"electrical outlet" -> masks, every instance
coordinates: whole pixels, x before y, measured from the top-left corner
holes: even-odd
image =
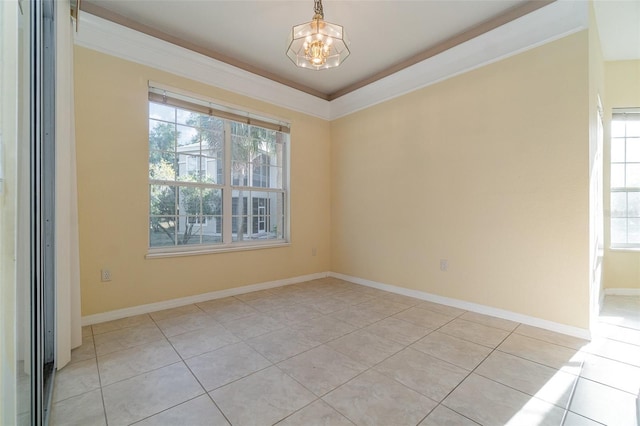
[[[440,270],[444,272],[446,272],[448,269],[448,260],[446,259],[441,259],[440,262]]]
[[[311,252],[312,256],[316,256],[317,254],[317,248],[313,247],[315,248],[312,248]]]
[[[112,277],[111,278],[111,273],[109,269],[102,269],[101,272],[101,280],[102,282],[106,282],[111,281]]]

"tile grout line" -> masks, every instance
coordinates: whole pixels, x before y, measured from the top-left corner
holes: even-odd
[[[441,401],[436,401],[421,393],[414,390],[402,383],[397,381],[395,378],[385,375],[387,374],[379,373],[412,391],[415,392],[424,397],[435,402],[436,402],[436,406],[427,413],[418,423],[418,424],[428,417],[438,406],[443,405],[443,407],[447,408],[464,417],[469,418],[442,404],[442,400],[443,401],[463,382],[469,377],[482,362],[495,351],[495,347],[488,355],[455,386],[448,394],[443,397]],[[361,373],[357,376],[349,380],[349,381],[353,380],[361,374],[369,370],[373,370],[374,368],[390,358],[394,356],[398,353],[410,347],[418,341],[435,332],[446,326],[448,324],[458,319],[468,311],[464,311],[451,319],[440,326],[432,330],[424,336],[391,355],[370,367],[366,370]],[[435,356],[425,353],[425,355],[430,356],[434,358],[447,363],[454,366],[460,367],[454,364]],[[478,344],[456,336],[452,336],[446,333],[442,333],[449,336],[475,344]],[[509,337],[513,333],[509,331],[509,333],[496,347]],[[440,314],[441,315],[446,315],[439,312],[431,310],[427,308],[419,308],[423,309]],[[413,325],[417,325],[415,324],[404,320],[398,317],[397,319],[408,323]],[[389,316],[383,319],[392,317],[400,312]],[[410,307],[402,311],[403,312],[411,308]],[[417,305],[413,305],[412,307],[417,307]],[[424,352],[418,350],[419,352],[424,353]],[[373,371],[377,372],[376,370]]]
[[[109,422],[106,411],[106,404],[104,399],[104,395],[102,383],[102,379],[100,373],[100,365],[98,361],[98,357],[96,345],[95,340],[95,336],[93,333],[93,326],[91,326],[92,338],[94,349],[96,364],[96,370],[97,370],[101,396],[103,411],[106,426],[108,426]]]
[[[324,393],[323,395],[319,396],[293,376],[282,369],[279,364],[315,349],[328,343],[364,329],[370,325],[360,326],[346,322],[349,324],[357,328],[352,331],[324,342],[321,342],[317,345],[272,364],[274,366],[281,372],[311,393],[315,398],[307,404],[275,422],[274,425],[278,424],[316,402],[321,401],[326,404],[332,409],[349,421],[351,423],[355,425],[356,424],[343,413],[323,399],[324,396],[333,391],[353,380],[374,367],[369,367],[348,380],[344,383]],[[310,320],[318,318],[330,318],[331,313],[324,314],[324,313],[315,318],[311,318]],[[292,328],[290,324],[285,324],[284,327],[292,331],[297,331],[296,329]],[[359,363],[357,360],[354,360],[347,355],[335,350],[332,347],[331,349]],[[349,307],[356,306],[363,303],[367,303],[368,301],[348,305]],[[254,350],[259,353],[249,342],[244,342]],[[300,305],[304,306],[307,304],[295,302],[294,305]],[[322,296],[325,297],[335,297],[336,295],[332,295],[330,296]],[[268,332],[264,334],[270,334]],[[302,334],[306,334],[303,331]]]
[[[419,392],[418,392],[399,382],[393,378],[381,373],[378,373],[374,368],[383,362],[399,353],[400,352],[408,348],[414,343],[419,340],[438,330],[466,313],[468,311],[464,311],[454,316],[448,321],[435,329],[429,329],[425,327],[429,331],[426,335],[407,345],[402,344],[372,333],[378,337],[391,341],[391,342],[401,344],[403,347],[380,361],[369,367],[369,366],[364,370],[335,388],[327,392],[310,403],[309,405],[319,399],[321,400],[350,421],[352,421],[345,414],[341,412],[335,407],[328,403],[323,397],[352,381],[358,377],[371,370],[388,378],[411,391],[415,392],[419,395],[435,402],[436,402],[436,406],[426,414],[423,420],[440,405],[440,402],[435,401]],[[280,363],[297,356],[312,350],[318,347],[346,336],[364,330],[369,327],[386,319],[394,317],[398,314],[413,308],[425,309],[430,312],[446,316],[452,316],[426,308],[418,308],[419,302],[415,304],[407,306],[407,308],[384,317],[372,323],[362,326],[351,323],[350,324],[355,327],[359,327],[352,331],[341,336],[329,340],[319,345],[287,358],[277,363]],[[314,393],[296,379],[284,371],[276,364],[277,367],[285,374],[291,378],[315,395]],[[365,301],[350,305],[350,307],[360,305],[371,302],[371,300]],[[396,318],[396,319],[415,326],[422,327],[401,318]],[[350,356],[332,348],[332,349],[353,360]],[[288,417],[303,409],[305,407],[302,407],[289,415]],[[374,296],[373,299],[379,299],[383,296]],[[329,314],[323,315],[323,317],[328,317],[332,314],[330,312]],[[444,360],[440,360],[453,365],[456,365]],[[398,302],[396,302],[402,304],[404,303]],[[354,361],[358,362],[360,361],[354,360]],[[434,357],[436,359],[440,358]],[[283,419],[278,420],[282,421]],[[468,375],[464,378],[468,377]]]
[[[566,419],[567,416],[570,410],[570,409],[580,377],[580,375],[578,375],[575,379],[568,399],[566,404],[564,413],[560,423],[561,426],[565,425]],[[580,368],[580,372],[582,371],[584,363],[584,359],[581,363]]]
[[[363,371],[355,375],[345,382],[326,392],[322,395],[318,396],[295,378],[280,368],[278,364],[286,361],[292,358],[310,351],[326,344],[357,332],[365,330],[365,328],[412,308],[414,306],[408,306],[407,308],[393,314],[391,314],[379,320],[367,325],[361,326],[350,323],[349,324],[355,327],[359,327],[352,331],[324,342],[319,345],[287,358],[274,365],[286,375],[298,383],[314,395],[316,398],[308,404],[302,407],[275,423],[276,424],[302,410],[308,406],[319,400],[326,404],[339,414],[346,418],[350,423],[354,422],[345,414],[325,400],[323,397],[338,389],[359,377],[365,373],[373,369],[382,362],[389,358],[406,349],[409,345],[402,345],[402,348],[372,366],[367,366],[345,354],[329,346],[329,348],[366,367]],[[431,399],[407,387],[403,383],[396,382],[410,390],[426,398]],[[351,306],[357,306],[361,304],[370,302],[370,300],[350,305]],[[376,336],[390,341],[394,343],[399,343],[377,335]],[[325,317],[330,317],[331,313],[322,316]],[[375,295],[373,299],[379,299]],[[431,413],[431,409],[427,415]],[[392,377],[390,379],[395,381]]]
[[[327,404],[336,411],[341,414],[336,408],[324,401],[323,397],[353,380],[365,373],[371,370],[377,371],[374,368],[400,352],[410,347],[418,341],[422,339],[436,331],[461,340],[475,344],[479,344],[478,343],[453,335],[440,330],[444,327],[457,319],[461,319],[481,325],[503,331],[508,331],[508,334],[468,373],[442,400],[443,401],[447,398],[472,374],[476,374],[501,385],[527,395],[527,393],[519,390],[495,380],[477,373],[477,369],[496,351],[520,358],[530,362],[560,371],[562,370],[531,360],[503,351],[497,348],[506,340],[514,334],[560,347],[570,349],[579,352],[583,350],[548,341],[542,338],[534,337],[518,332],[519,327],[523,324],[519,324],[511,331],[485,324],[481,322],[461,318],[467,311],[462,312],[440,326],[433,330],[425,329],[430,331],[427,334],[412,342],[406,345],[403,343],[392,340],[365,329],[380,322],[413,308],[424,309],[442,315],[447,315],[437,311],[432,310],[427,307],[419,307],[419,302],[399,311],[385,316],[373,322],[363,326],[350,323],[349,324],[357,328],[352,331],[328,340],[297,354],[293,355],[275,363],[265,357],[247,341],[253,338],[265,335],[278,330],[268,331],[262,334],[246,339],[237,335],[231,330],[226,327],[224,323],[219,322],[222,327],[245,344],[246,344],[268,361],[271,365],[255,371],[215,389],[218,389],[242,379],[272,366],[276,367],[283,373],[308,390],[316,397],[311,402],[278,421],[278,423],[307,407],[317,401],[320,400]],[[373,334],[380,338],[388,340],[401,345],[402,348],[369,367],[367,365],[365,370],[350,379],[346,382],[327,392],[319,397],[312,392],[305,386],[293,377],[280,368],[277,364],[317,348],[321,346],[344,337],[363,330]],[[150,316],[151,320],[160,331],[166,340],[178,355],[180,359],[215,405],[228,422],[227,417],[218,406],[188,365],[186,360],[209,353],[213,352],[229,346],[234,343],[227,343],[211,351],[204,352],[203,354],[194,355],[193,357],[185,358],[180,354],[161,328],[150,314],[145,314]],[[575,378],[570,395],[563,414],[562,422],[564,422],[569,411],[570,406],[574,396],[578,381],[581,378],[591,381],[593,380],[581,376],[584,364],[584,359],[580,365],[580,370],[577,375],[572,374]],[[103,413],[105,417],[105,422],[107,422],[106,411],[102,382],[98,360],[98,356],[96,348],[95,336],[93,333],[93,328],[91,328],[92,337],[99,382],[101,393],[103,408]],[[345,309],[361,306],[374,301],[384,301],[384,295],[372,294],[365,292],[359,292],[372,297],[371,299],[355,303],[348,302],[349,306]],[[338,287],[333,292],[318,294],[319,298],[333,297],[338,298],[340,294],[349,291],[358,291],[350,287]],[[582,353],[599,357],[634,367],[639,367],[634,365],[615,359],[589,352]],[[423,421],[440,405],[466,418],[468,418],[443,404],[442,402],[438,402],[436,405],[421,421]],[[285,307],[281,308],[271,309],[266,311],[256,310],[258,315],[267,315],[271,312],[282,309],[288,309]],[[298,300],[293,299],[291,306],[297,306],[295,307],[310,305]],[[393,378],[383,374],[384,376],[393,380],[406,388],[411,390],[427,398],[429,398],[403,384]],[[602,336],[607,340],[626,344],[634,346],[639,346],[632,343],[617,340]],[[234,296],[231,296],[237,301],[254,309],[252,305]],[[289,323],[285,323],[283,328],[294,331],[298,331]],[[187,400],[161,411],[162,412],[201,396],[199,394],[197,397]],[[331,318],[331,313],[323,313],[316,318]],[[616,390],[625,391],[615,387],[596,381],[592,381]],[[208,315],[210,314],[195,303],[193,305],[197,307],[200,311]],[[405,322],[409,324],[417,325],[401,318],[396,318],[397,320]],[[112,331],[122,330],[123,329],[137,327],[135,326],[123,327]],[[276,292],[264,297],[279,296]],[[149,344],[147,342],[140,345],[136,345],[131,348]],[[403,304],[405,303],[390,301],[394,303]],[[607,324],[613,327],[619,327],[616,325]],[[384,314],[384,309],[378,312]],[[447,360],[440,360],[450,364]],[[130,348],[124,348],[122,350],[132,349]],[[536,398],[534,394],[529,396]],[[309,321],[316,319],[312,317]],[[181,361],[176,362],[167,365],[171,365]],[[132,377],[139,376],[145,372]],[[342,354],[352,359],[346,354]],[[434,357],[436,360],[441,358]],[[350,421],[349,417],[344,416]],[[99,333],[104,334],[109,332]],[[164,368],[166,366],[157,368]],[[109,353],[115,353],[116,351]],[[158,370],[156,369],[150,371]],[[556,406],[562,408],[561,406]]]
[[[132,378],[141,376],[176,364],[181,363],[185,366],[204,391],[204,393],[189,399],[150,415],[142,419],[136,420],[133,424],[138,423],[148,418],[166,411],[208,393],[204,387],[193,373],[186,363],[185,360],[166,335],[162,329],[158,326],[157,322],[150,313],[148,315],[153,323],[158,329],[164,338],[164,339],[171,347],[180,359],[177,361],[149,370],[134,375],[117,381],[111,384],[119,383]],[[133,347],[133,348],[149,344],[151,342],[147,342]],[[127,348],[121,351],[131,349],[132,348]],[[113,354],[120,351],[114,351]]]
[[[455,390],[459,388],[461,384],[465,382],[476,370],[479,366],[483,364],[497,349],[501,344],[513,334],[512,330],[505,338],[503,338],[501,342],[494,348],[466,375],[464,379],[463,379],[446,395],[442,399],[439,405],[442,405],[447,408],[451,410],[464,417],[467,417],[450,407],[442,403],[455,391]],[[476,421],[472,419],[474,422]]]
[[[414,342],[407,345],[403,345],[404,347],[364,370],[344,383],[324,394],[321,399],[335,410],[351,421],[345,414],[341,412],[327,401],[323,397],[354,380],[358,377],[369,371],[373,371],[386,377],[411,391],[412,391],[429,400],[436,402],[436,406],[430,410],[418,423],[422,421],[431,414],[440,403],[440,402],[434,400],[425,395],[412,389],[404,384],[399,382],[394,378],[378,372],[374,368],[395,355],[411,346]],[[369,324],[356,330],[352,334],[376,323],[384,320],[414,307],[414,305],[394,314],[390,315],[371,324]],[[436,329],[432,330],[424,336],[417,340],[419,340],[425,337],[452,321],[453,321],[463,314],[461,313]],[[398,319],[414,325],[414,324],[403,320],[399,318]],[[344,355],[350,358],[347,354],[342,354]],[[383,338],[385,337],[379,336],[377,336]]]
[[[212,402],[216,408],[230,425],[233,425],[226,415],[211,396],[204,386],[189,366],[185,359],[175,347],[162,329],[158,325],[155,319],[151,316],[152,321],[153,321],[165,338],[169,344],[181,360],[185,367],[196,381],[201,387],[204,393],[195,397],[182,402],[159,412],[151,415],[146,418],[152,417],[170,409],[174,408],[180,405],[204,395],[206,395]],[[200,307],[194,304],[196,307],[206,314]],[[229,344],[223,346],[217,349],[223,349],[221,348],[231,345]]]
[[[100,375],[99,362],[98,364],[97,354],[94,335],[92,326],[89,326],[91,330],[91,338],[94,351],[94,356],[85,360],[81,360],[77,362],[88,361],[92,359],[95,359],[97,375],[98,375],[98,381],[99,387],[96,389],[90,390],[77,395],[73,395],[67,398],[52,403],[52,411],[53,413],[54,406],[64,401],[66,401],[72,398],[81,396],[96,390],[100,390],[102,406],[102,412],[104,417],[105,423],[108,426],[108,421],[106,413],[106,405],[104,401],[104,396],[102,384]],[[73,363],[69,363],[69,365],[75,364],[76,362]],[[84,337],[81,338],[84,339]]]

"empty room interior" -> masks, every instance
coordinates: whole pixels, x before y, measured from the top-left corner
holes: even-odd
[[[0,4],[2,28],[0,208],[2,355],[0,425],[37,425],[637,425],[640,419],[640,1],[624,1],[199,1],[10,1]]]

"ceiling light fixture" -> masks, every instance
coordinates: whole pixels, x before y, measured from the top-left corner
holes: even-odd
[[[297,67],[308,68],[318,70],[331,68],[339,66],[350,54],[348,46],[349,42],[342,26],[324,21],[324,14],[321,0],[314,0],[314,14],[312,21],[302,24],[293,27],[289,36],[287,55]]]

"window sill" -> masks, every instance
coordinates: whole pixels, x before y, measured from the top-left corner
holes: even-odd
[[[640,247],[611,247],[610,246],[609,251],[614,252],[629,252],[640,253]]]
[[[244,251],[286,247],[291,246],[290,242],[280,240],[282,241],[267,243],[259,243],[251,242],[233,245],[229,245],[217,247],[196,247],[190,248],[182,247],[178,250],[173,248],[169,249],[164,248],[150,249],[144,258],[149,259],[164,258],[203,255],[221,253]]]

